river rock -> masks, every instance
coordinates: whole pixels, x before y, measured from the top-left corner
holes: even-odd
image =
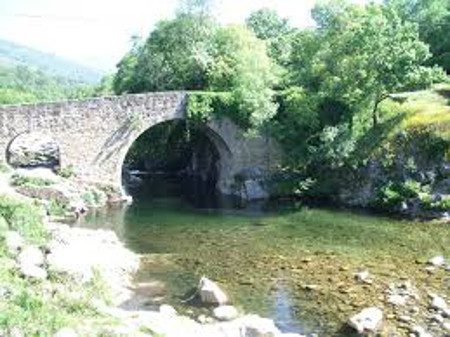
[[[432,298],[431,307],[438,310],[443,310],[447,309],[447,305],[445,300],[443,298],[436,295]]]
[[[439,314],[436,314],[432,316],[432,320],[438,323],[442,324],[444,321],[444,320],[443,316]]]
[[[408,299],[407,296],[402,295],[398,294],[391,294],[393,295],[389,295],[388,300],[387,300],[389,304],[391,304],[395,306],[402,306],[406,305],[407,299]]]
[[[223,305],[228,304],[229,299],[226,293],[214,282],[208,279],[209,278],[202,277],[200,281],[198,290],[201,300],[204,304],[208,304]]]
[[[354,274],[354,278],[358,281],[364,281],[368,280],[368,279],[370,275],[368,270],[365,270]]]
[[[165,304],[164,304],[160,306],[159,311],[162,315],[167,316],[177,316],[178,313],[177,313],[176,309],[169,305]]]
[[[213,313],[214,317],[221,321],[230,321],[234,319],[238,316],[238,312],[236,308],[233,306],[219,306],[213,310]]]
[[[450,333],[450,322],[446,322],[442,324],[442,329],[443,327],[444,331],[448,333],[449,331]]]
[[[122,303],[130,298],[131,294],[131,290],[127,289],[131,286],[131,275],[139,269],[139,256],[125,248],[114,232],[107,230],[94,230],[82,228],[73,228],[65,225],[50,223],[48,227],[52,234],[52,239],[48,246],[50,252],[47,256],[47,262],[50,270],[54,272],[67,274],[79,282],[87,282],[91,280],[94,275],[93,270],[98,271],[111,290],[112,300],[118,303]]]
[[[444,265],[445,261],[445,258],[442,256],[436,256],[434,257],[428,261],[429,264],[438,267],[436,266],[440,266]]]
[[[42,268],[38,266],[30,264],[20,264],[19,268],[22,275],[28,278],[37,279],[46,279],[47,277],[47,271]]]
[[[24,244],[24,240],[22,236],[18,233],[14,231],[7,231],[5,235],[5,244],[9,253],[12,254],[16,254],[23,248]]]
[[[383,317],[383,313],[379,308],[375,307],[371,307],[364,309],[359,313],[355,315],[348,320],[348,325],[355,329],[359,333],[371,332],[375,332],[379,327],[382,321]]]
[[[450,308],[446,308],[442,310],[442,315],[447,318],[450,318]]]
[[[45,260],[44,256],[41,250],[38,248],[34,246],[29,246],[24,249],[18,256],[18,261],[20,265],[29,265],[40,266],[44,264]]]
[[[64,329],[60,329],[54,336],[55,337],[78,337],[77,333],[72,329],[70,328],[62,328]]]
[[[432,335],[427,332],[426,331],[423,327],[416,325],[411,328],[411,332],[415,334],[418,337],[433,337]]]
[[[280,332],[271,319],[263,318],[256,315],[251,315],[245,317],[244,321],[241,327],[241,335],[244,337],[272,337],[279,336]]]
[[[16,167],[33,167],[40,166],[53,167],[59,164],[59,146],[50,136],[40,133],[24,133],[15,138],[9,147],[8,152],[8,156],[9,164]]]

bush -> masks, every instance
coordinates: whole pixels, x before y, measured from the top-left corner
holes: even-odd
[[[63,216],[66,214],[67,210],[67,204],[61,201],[54,198],[52,198],[46,208],[48,214],[52,216]]]
[[[70,178],[76,176],[75,168],[72,166],[68,166],[66,167],[57,167],[55,171],[56,174],[64,178]]]
[[[48,179],[36,177],[31,177],[15,173],[11,177],[11,184],[14,186],[35,186],[40,187],[49,186],[55,183],[54,182],[54,181]]]
[[[403,182],[397,182],[389,181],[378,189],[377,200],[376,202],[379,207],[392,211],[397,209],[403,202],[407,202],[415,198],[419,198],[421,201],[424,200],[426,204],[429,194],[430,190],[429,186],[421,184],[414,180],[410,179]]]

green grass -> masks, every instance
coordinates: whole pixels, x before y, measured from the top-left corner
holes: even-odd
[[[4,163],[0,161],[0,173],[8,173],[10,172],[10,168]]]
[[[7,229],[16,231],[29,241],[40,244],[44,243],[47,238],[47,232],[42,222],[42,210],[36,205],[30,201],[19,200],[17,198],[5,195],[0,195],[0,216],[7,225]]]
[[[53,181],[49,179],[48,179],[36,177],[31,177],[16,173],[11,176],[11,182],[12,186],[33,186],[42,187],[49,186],[55,183]]]
[[[431,129],[439,136],[444,138],[450,141],[450,85],[446,84],[439,84],[428,90],[419,91],[415,92],[398,94],[387,100],[381,106],[381,110],[388,119],[392,114],[396,114],[400,112],[406,113],[406,117],[401,125],[401,129]]]
[[[109,302],[109,296],[106,286],[98,273],[94,273],[94,279],[85,285],[60,275],[50,274],[47,280],[31,280],[21,277],[18,272],[14,259],[6,250],[4,242],[1,238],[6,230],[14,230],[20,233],[27,242],[42,246],[46,244],[49,237],[41,218],[42,210],[32,202],[10,196],[2,195],[0,199],[0,289],[4,290],[4,295],[0,295],[0,334],[8,336],[12,334],[13,329],[17,329],[25,336],[51,337],[59,329],[65,327],[74,327],[87,323],[100,326],[106,322],[110,325],[111,322],[96,311],[92,304],[93,298]]]

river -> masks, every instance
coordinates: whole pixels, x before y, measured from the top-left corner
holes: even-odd
[[[284,332],[319,333],[336,336],[349,336],[344,323],[349,315],[369,305],[384,306],[383,293],[391,282],[412,278],[416,284],[439,285],[439,279],[434,280],[418,270],[417,263],[436,254],[450,253],[450,228],[444,224],[411,222],[343,210],[309,207],[293,202],[244,203],[215,196],[194,198],[175,181],[156,182],[136,195],[133,204],[125,207],[111,207],[90,212],[81,220],[80,227],[113,229],[131,250],[143,254],[142,265],[136,280],[139,305],[151,307],[167,302],[183,313],[195,317],[210,312],[193,301],[186,303],[201,276],[206,276],[221,283],[232,297],[234,303],[240,310],[271,317]],[[368,269],[374,282],[360,284],[354,280],[354,273]]]

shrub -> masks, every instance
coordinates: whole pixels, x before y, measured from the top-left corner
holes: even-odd
[[[58,167],[55,171],[56,174],[64,178],[70,178],[74,176],[76,176],[75,168],[72,166],[69,166],[65,167]]]
[[[426,202],[429,194],[430,190],[429,186],[421,184],[414,180],[410,179],[403,182],[397,182],[389,181],[378,189],[377,201],[376,202],[379,207],[389,210],[394,210],[400,206],[402,202],[406,202],[412,199],[417,198]]]
[[[28,201],[24,201],[10,196],[0,196],[0,217],[8,224],[8,229],[17,231],[23,236],[31,241],[38,243],[43,243],[47,236],[47,232],[43,224],[41,209],[36,205]]]
[[[36,186],[40,187],[49,186],[55,183],[54,182],[54,181],[48,179],[36,177],[31,177],[15,173],[11,177],[11,184],[14,186]]]

